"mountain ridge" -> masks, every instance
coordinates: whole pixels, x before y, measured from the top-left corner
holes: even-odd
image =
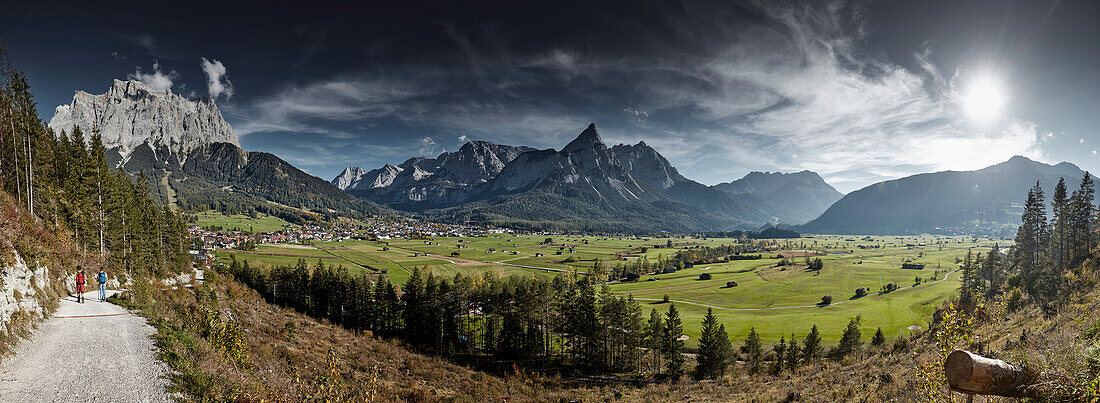
[[[1019,222],[1020,200],[1037,181],[1049,192],[1060,178],[1064,178],[1069,189],[1075,189],[1086,173],[1074,164],[1066,162],[1053,165],[1032,160],[1022,156],[1015,156],[1006,161],[977,170],[965,171],[943,171],[918,174],[873,184],[845,195],[817,219],[795,228],[803,232],[851,234],[906,234],[926,232],[941,233],[989,233],[1010,236]]]
[[[395,208],[417,212],[493,211],[490,200],[505,202],[501,198],[516,198],[516,194],[538,190],[540,203],[549,203],[548,198],[561,205],[570,205],[572,209],[589,211],[561,199],[563,191],[592,205],[612,210],[621,209],[632,203],[643,203],[639,211],[672,209],[674,216],[693,215],[689,228],[728,229],[755,228],[762,224],[801,223],[816,217],[824,208],[813,212],[793,211],[803,206],[786,206],[767,199],[765,195],[730,193],[686,178],[662,155],[643,141],[631,145],[623,144],[607,147],[594,123],[589,125],[561,149],[536,150],[528,147],[515,148],[522,152],[501,159],[503,166],[472,179],[451,181],[449,189],[437,178],[430,176],[448,167],[423,169],[424,165],[433,165],[451,155],[464,155],[462,151],[442,154],[434,159],[420,157],[412,158],[397,166],[388,165],[369,171],[350,166],[330,181],[351,194]],[[421,191],[398,177],[423,176],[417,183],[435,183],[436,193]],[[480,147],[509,147],[481,141]],[[811,174],[830,190],[837,192],[817,175]],[[592,210],[588,213],[604,216]],[[548,216],[567,216],[555,213]],[[422,169],[410,173],[409,169]],[[583,189],[575,186],[583,183]]]

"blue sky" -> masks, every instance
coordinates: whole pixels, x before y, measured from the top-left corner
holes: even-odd
[[[1100,112],[1100,4],[1083,1],[784,2],[660,1],[606,2],[501,2],[375,2],[357,6],[313,2],[300,6],[259,6],[213,2],[99,5],[39,2],[14,5],[0,19],[0,34],[18,65],[26,71],[47,121],[56,105],[69,102],[75,89],[102,94],[114,78],[134,78],[190,96],[213,96],[247,149],[272,152],[315,175],[329,180],[349,164],[370,168],[457,148],[467,139],[543,148],[560,148],[593,121],[609,144],[644,141],[666,156],[684,175],[710,185],[736,179],[753,170],[785,172],[814,169],[844,193],[878,181],[927,171],[977,169],[1019,154],[1048,162],[1069,161],[1096,172]]]

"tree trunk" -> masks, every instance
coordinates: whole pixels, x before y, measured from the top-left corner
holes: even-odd
[[[1030,382],[1025,370],[1021,367],[1001,361],[980,356],[967,351],[957,350],[949,355],[944,364],[945,373],[951,389],[965,394],[994,395],[1012,397],[1025,397],[1025,390]]]

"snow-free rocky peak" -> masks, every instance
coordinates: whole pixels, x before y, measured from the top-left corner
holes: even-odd
[[[346,189],[357,183],[360,178],[367,173],[361,167],[355,166],[351,166],[344,169],[337,177],[332,180],[332,184],[342,190]]]
[[[596,146],[601,146],[606,147],[596,128],[594,123],[591,123],[585,130],[581,132],[579,136],[565,146],[561,152],[567,154],[583,150],[590,149]]]
[[[98,128],[106,149],[118,148],[124,158],[145,142],[156,148],[163,146],[173,153],[184,154],[204,145],[216,143],[230,143],[239,147],[237,135],[225,120],[215,102],[208,98],[189,99],[168,90],[158,91],[137,80],[122,81],[116,79],[106,93],[97,95],[81,91],[76,92],[70,104],[58,106],[48,125],[56,132],[71,131],[75,125],[82,130],[87,141],[91,138],[93,130]]]

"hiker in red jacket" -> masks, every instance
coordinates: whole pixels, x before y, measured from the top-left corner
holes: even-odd
[[[83,268],[78,266],[78,272],[76,276],[77,302],[82,303],[84,302],[84,296],[86,280]]]

